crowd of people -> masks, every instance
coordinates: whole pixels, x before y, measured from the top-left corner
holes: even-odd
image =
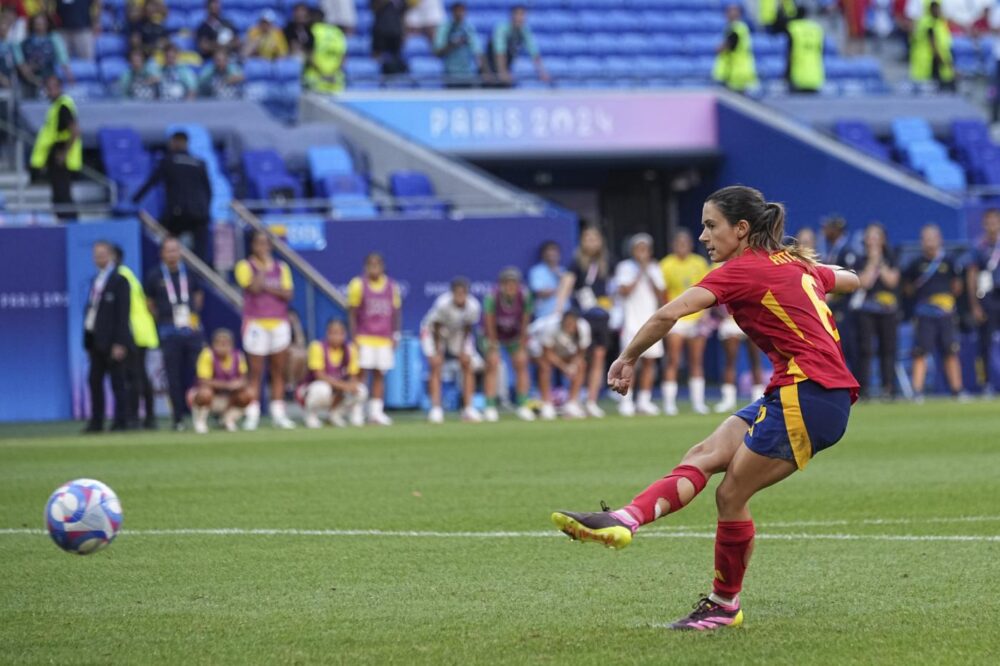
[[[182,430],[190,411],[195,432],[208,432],[211,414],[228,430],[259,427],[264,373],[269,377],[267,410],[274,427],[295,428],[285,402],[289,395],[300,403],[306,427],[393,424],[385,410],[386,374],[393,369],[402,335],[402,294],[379,253],[371,253],[347,290],[348,317],[329,321],[322,339],[308,341],[290,307],[294,289],[291,269],[273,255],[270,236],[259,232],[252,237],[249,256],[236,265],[235,278],[244,295],[241,351],[231,330],[212,330],[207,347],[200,323],[205,288],[181,261],[180,242],[171,236],[161,246],[161,262],[141,282],[124,267],[120,250],[102,242],[94,246],[95,276],[85,323],[85,345],[90,354],[93,415],[87,431],[103,429],[103,379],[109,374],[116,401],[113,429],[155,426],[151,383],[146,376],[146,352],[159,346],[162,351],[174,427]],[[456,276],[420,322],[419,345],[426,360],[430,423],[444,422],[443,384],[454,376],[461,399],[461,419],[471,422],[499,420],[501,404],[509,403],[520,420],[603,417],[602,396],[609,350],[625,347],[654,312],[717,269],[695,250],[693,234],[683,229],[674,232],[670,254],[657,261],[651,236],[639,232],[628,241],[628,256],[613,266],[600,229],[586,227],[571,261],[564,265],[557,243],[544,243],[525,280],[519,268],[506,267],[481,302],[472,292],[469,280]],[[842,218],[826,219],[819,235],[808,227],[796,234],[799,251],[815,253],[820,262],[856,271],[862,288],[848,297],[832,297],[821,306],[830,310],[847,363],[859,380],[862,398],[895,399],[900,385],[919,402],[928,388],[928,358],[939,358],[949,390],[958,400],[968,400],[958,355],[960,332],[976,332],[978,341],[977,384],[988,397],[997,379],[990,373],[1000,345],[1000,210],[988,210],[983,219],[983,235],[969,251],[947,253],[939,229],[930,223],[921,230],[919,254],[902,263],[880,224],[870,223],[858,239],[852,239]],[[680,377],[684,368],[692,413],[729,412],[738,407],[737,362],[741,345],[747,345],[751,383],[748,398],[757,399],[765,391],[759,353],[726,310],[719,308],[680,319],[667,336],[644,352],[636,368],[634,388],[617,403],[621,416],[677,415]],[[719,401],[711,408],[706,401],[704,354],[709,337],[717,335],[724,356]],[[913,322],[912,372],[901,377],[897,341],[900,322]],[[486,403],[477,409],[475,395],[480,387]],[[661,405],[652,399],[659,375]]]

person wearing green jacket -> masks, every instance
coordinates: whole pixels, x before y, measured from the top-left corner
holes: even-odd
[[[951,33],[947,22],[942,16],[940,3],[931,2],[926,13],[916,24],[911,35],[910,62],[910,77],[915,82],[935,81],[941,90],[955,90],[955,72],[953,58]]]
[[[113,248],[113,256],[119,274],[129,282],[130,300],[129,318],[131,330],[137,353],[132,356],[127,370],[128,422],[131,429],[139,425],[139,404],[141,396],[145,411],[143,425],[145,429],[151,430],[156,428],[153,387],[146,370],[147,351],[160,347],[155,322],[149,310],[142,283],[123,262],[125,251],[117,244]]]
[[[728,23],[725,41],[719,46],[713,71],[713,79],[734,91],[743,92],[758,85],[755,62],[749,28],[742,19],[742,11],[740,5],[732,4],[727,7],[726,14]]]

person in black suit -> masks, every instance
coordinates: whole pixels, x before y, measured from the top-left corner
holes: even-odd
[[[85,316],[84,346],[88,353],[90,362],[89,383],[92,404],[91,417],[84,432],[99,432],[103,430],[105,409],[104,382],[105,374],[110,377],[115,404],[112,430],[127,430],[126,362],[134,345],[130,329],[130,290],[128,281],[119,273],[112,259],[112,246],[106,241],[97,241],[93,247],[93,257],[98,273],[92,281]]]

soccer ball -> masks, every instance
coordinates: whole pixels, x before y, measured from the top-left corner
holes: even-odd
[[[47,529],[55,544],[67,552],[83,555],[95,552],[109,545],[120,531],[123,520],[122,507],[114,491],[102,482],[91,479],[77,479],[63,485],[53,492],[46,505],[45,516]]]

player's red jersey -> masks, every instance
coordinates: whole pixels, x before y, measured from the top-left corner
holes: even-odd
[[[825,296],[835,285],[834,271],[824,266],[811,265],[785,252],[769,254],[764,250],[748,250],[711,272],[697,285],[713,293],[720,304],[726,305],[741,328],[758,347],[767,354],[775,369],[766,391],[809,379],[828,389],[846,388],[851,390],[852,403],[857,399],[859,384],[847,367],[839,341],[840,337],[831,311],[825,301]]]

